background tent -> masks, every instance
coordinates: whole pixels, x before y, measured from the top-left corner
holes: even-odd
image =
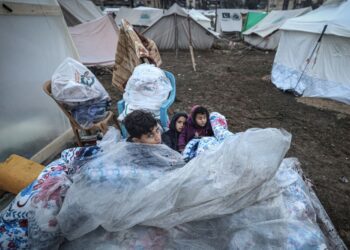
[[[310,11],[311,7],[307,8],[293,10],[271,11],[267,16],[254,26],[243,33],[244,41],[256,47],[263,49],[273,50],[277,48],[281,33],[278,29],[290,18],[300,16]]]
[[[58,0],[59,3],[61,7],[65,19],[68,26],[72,26],[93,20],[98,18],[102,16],[103,15],[100,9],[90,0]]]
[[[266,17],[267,13],[265,12],[248,12],[244,23],[244,27],[242,28],[242,32],[243,32],[249,29],[254,26],[258,23],[265,17]]]
[[[60,111],[57,105],[43,91],[43,83],[50,79],[57,66],[68,56],[78,59],[78,55],[73,44],[59,6],[56,0],[23,0],[23,2],[18,1],[5,4],[13,11],[11,12],[0,6],[0,27],[2,35],[0,37],[1,50],[0,65],[1,84],[0,105],[0,161],[6,159],[10,154],[15,153],[29,158],[46,145],[69,129],[70,125],[64,114]]]
[[[285,90],[294,90],[304,96],[329,98],[350,104],[350,72],[349,68],[350,60],[350,1],[345,1],[341,3],[326,4],[315,10],[301,17],[290,19],[281,27],[282,33],[278,49],[274,61],[272,72],[272,82],[279,88]],[[320,43],[316,46],[318,40],[325,25],[328,25],[324,35]],[[311,57],[312,52],[315,48],[315,51]]]
[[[114,20],[111,16],[106,15],[98,19],[75,26],[68,29],[78,50],[80,58],[82,63],[86,65],[113,65],[115,61],[115,55],[118,39],[118,34],[117,27]]]
[[[189,48],[190,38],[190,33],[191,35],[192,44],[194,49],[209,49],[212,45],[215,38],[215,35],[209,31],[199,24],[192,18],[178,5],[174,4],[166,13],[151,26],[143,32],[143,35],[153,40],[157,45],[158,49],[185,49]]]
[[[163,15],[163,11],[162,9],[146,7],[129,8],[125,7],[121,7],[119,10],[115,19],[116,23],[120,26],[123,19],[127,20],[137,31],[143,31],[157,20]]]
[[[211,28],[211,20],[207,17],[203,15],[200,11],[194,9],[190,9],[188,12],[189,15],[196,21],[200,24],[207,29]]]

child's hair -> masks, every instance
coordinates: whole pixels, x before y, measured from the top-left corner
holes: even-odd
[[[198,106],[198,108],[197,106],[193,112],[192,119],[193,117],[194,121],[198,113],[199,114],[205,114],[207,116],[207,120],[209,118],[209,114],[208,110],[204,107],[202,106]]]
[[[152,114],[152,113],[142,110],[135,110],[127,115],[124,120],[124,123],[125,127],[131,138],[139,138],[144,134],[151,132],[154,127],[157,126],[157,121]]]

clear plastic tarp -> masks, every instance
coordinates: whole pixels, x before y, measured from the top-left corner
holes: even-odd
[[[46,16],[30,15],[26,16],[10,15],[0,15],[0,27],[2,34],[0,38],[1,49],[0,64],[1,85],[0,104],[0,161],[6,159],[10,154],[15,153],[26,157],[30,157],[69,128],[70,124],[53,100],[44,93],[43,88],[45,81],[50,80],[55,69],[68,56],[75,58],[78,57],[65,23],[62,16]],[[40,3],[58,6],[56,0],[49,1],[31,1],[28,3]]]

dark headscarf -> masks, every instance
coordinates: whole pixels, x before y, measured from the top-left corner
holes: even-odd
[[[175,113],[171,120],[171,121],[169,125],[169,130],[162,134],[162,142],[171,148],[175,150],[178,150],[178,138],[180,133],[176,130],[176,124],[177,120],[181,117],[185,117],[187,121],[188,116],[187,114],[183,112],[178,112],[180,113]]]

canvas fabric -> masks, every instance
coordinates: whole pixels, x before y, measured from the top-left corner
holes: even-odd
[[[162,61],[156,44],[151,40],[135,32],[131,24],[124,20],[123,24],[120,28],[119,38],[115,58],[115,63],[113,68],[112,83],[115,86],[122,92],[123,92],[127,82],[133,71],[136,66],[143,63],[143,59],[147,59],[158,67],[161,65]]]

